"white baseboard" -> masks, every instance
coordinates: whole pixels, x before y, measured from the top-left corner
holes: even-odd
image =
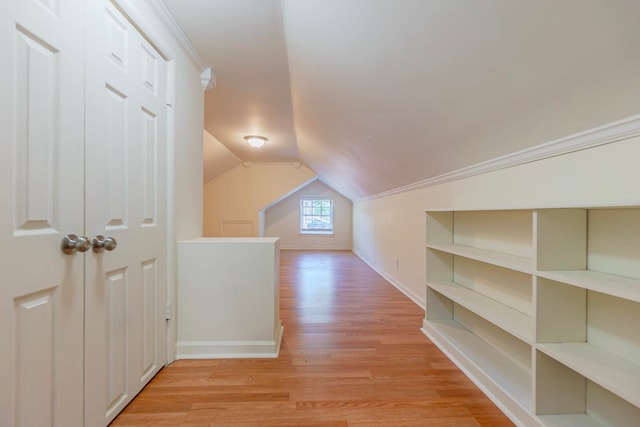
[[[311,247],[303,246],[305,247],[285,246],[281,245],[280,250],[287,250],[310,251],[352,251],[351,246],[341,246],[329,247],[325,246],[317,247],[315,246]]]
[[[268,341],[180,341],[176,342],[176,359],[223,359],[246,358],[278,358],[284,329],[281,323],[277,329],[278,333],[274,340]]]
[[[426,302],[425,298],[419,296],[412,290],[403,284],[392,277],[382,270],[378,268],[367,260],[356,250],[352,248],[352,252],[360,258],[364,262],[368,265],[375,271],[410,299],[417,305],[423,309],[426,307]]]
[[[428,321],[424,320],[422,329],[421,330],[427,337],[434,344],[491,400],[496,404],[500,410],[518,426],[539,427],[543,427],[541,420],[532,413],[525,407],[512,397],[512,395],[493,379],[492,376],[483,371],[473,359],[463,352],[445,336],[429,325]]]

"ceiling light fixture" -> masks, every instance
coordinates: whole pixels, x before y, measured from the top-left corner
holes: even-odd
[[[265,144],[268,140],[267,138],[262,136],[251,135],[249,136],[245,136],[244,138],[251,147],[256,148],[260,148],[265,145]]]

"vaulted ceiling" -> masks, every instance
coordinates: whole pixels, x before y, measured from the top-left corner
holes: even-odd
[[[313,168],[324,182],[354,200],[404,186],[636,114],[640,112],[640,0],[166,0],[162,0],[216,76],[217,86],[205,94],[205,129],[229,151],[216,170],[224,170],[239,161],[300,161]],[[261,150],[248,147],[242,137],[252,134],[264,135],[270,140]]]

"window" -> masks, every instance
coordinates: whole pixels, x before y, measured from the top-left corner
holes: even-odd
[[[333,200],[322,198],[301,198],[300,207],[300,224],[301,234],[333,234]]]

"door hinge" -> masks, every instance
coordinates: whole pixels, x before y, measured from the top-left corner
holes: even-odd
[[[166,305],[165,312],[165,316],[166,320],[170,320],[171,318],[171,302],[167,302]]]

